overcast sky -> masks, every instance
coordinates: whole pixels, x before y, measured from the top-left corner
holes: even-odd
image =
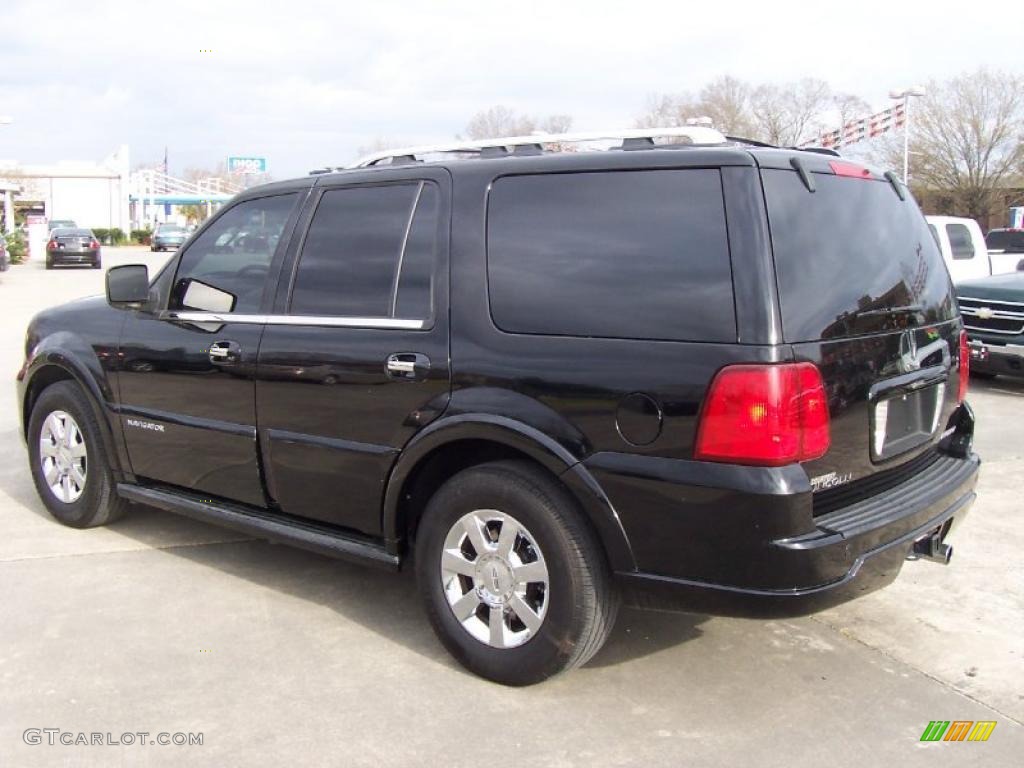
[[[499,103],[530,114],[569,113],[579,130],[630,127],[651,93],[693,90],[722,73],[757,82],[783,82],[813,75],[882,107],[889,89],[978,67],[1024,70],[1020,24],[1011,22],[1013,5],[1005,2],[808,2],[571,2],[552,0],[546,3],[334,1],[246,2],[175,0],[157,2],[0,0],[0,115],[13,116],[15,123],[0,127],[0,158],[30,163],[101,159],[123,143],[130,145],[132,164],[160,161],[167,144],[172,174],[191,166],[213,167],[229,155],[266,155],[275,178],[305,173],[311,168],[348,162],[377,137],[416,143],[451,139],[476,111]]]

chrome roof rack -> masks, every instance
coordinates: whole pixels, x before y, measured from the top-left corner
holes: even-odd
[[[504,156],[508,154],[528,154],[542,151],[545,145],[558,145],[605,141],[622,141],[621,148],[654,147],[654,138],[680,138],[699,145],[723,145],[728,143],[726,137],[716,129],[704,126],[689,126],[567,133],[539,133],[527,135],[471,140],[459,140],[447,143],[391,149],[366,155],[347,167],[352,168],[370,167],[388,159],[393,164],[416,162],[421,155],[447,153],[469,153],[479,156]]]

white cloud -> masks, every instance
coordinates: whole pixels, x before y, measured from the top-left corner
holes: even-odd
[[[916,4],[867,0],[848,13],[822,13],[822,5],[787,1],[729,4],[586,2],[397,1],[268,3],[179,0],[173,3],[61,0],[47,4],[47,13],[28,0],[4,0],[0,17],[6,40],[0,52],[0,104],[17,122],[0,129],[0,155],[41,163],[67,157],[99,158],[124,141],[137,161],[158,159],[168,145],[173,170],[189,165],[211,165],[233,153],[267,154],[276,175],[303,173],[309,168],[349,160],[358,146],[380,135],[418,141],[450,138],[477,110],[500,103],[531,114],[571,113],[580,129],[630,125],[650,93],[698,89],[705,81],[726,72],[751,81],[784,81],[812,75],[881,105],[889,88],[982,66],[1020,69],[1018,30],[991,21],[1005,15],[1005,4],[979,0],[966,15],[958,2],[933,2],[924,14]],[[57,117],[77,108],[86,117],[72,121]]]

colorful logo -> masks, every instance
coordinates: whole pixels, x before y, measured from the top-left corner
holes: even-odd
[[[948,741],[987,741],[996,726],[996,721],[930,721],[919,740],[923,742]]]

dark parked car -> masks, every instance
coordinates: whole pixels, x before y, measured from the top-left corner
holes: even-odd
[[[1024,377],[1024,272],[1015,272],[965,282],[957,286],[957,298],[969,336],[972,373],[989,377],[999,374]]]
[[[609,635],[622,596],[634,603],[739,615],[806,614],[890,583],[907,557],[949,562],[948,536],[974,502],[979,459],[973,452],[966,338],[941,254],[906,186],[827,153],[748,146],[701,127],[667,132],[696,143],[657,146],[641,131],[628,132],[614,151],[557,152],[529,142],[494,140],[371,157],[363,166],[247,189],[214,216],[150,282],[145,265],[118,266],[107,273],[107,296],[46,310],[30,322],[19,390],[32,474],[43,503],[60,522],[81,528],[107,523],[136,501],[328,554],[394,569],[412,563],[432,623],[445,646],[469,669],[502,683],[529,684],[589,660]]]
[[[58,265],[75,264],[87,264],[96,269],[101,268],[101,250],[100,243],[91,230],[82,228],[58,228],[51,231],[46,248],[46,270]]]
[[[176,224],[158,224],[152,235],[151,242],[151,251],[163,251],[167,249],[178,249],[185,241],[189,235],[186,229]]]

